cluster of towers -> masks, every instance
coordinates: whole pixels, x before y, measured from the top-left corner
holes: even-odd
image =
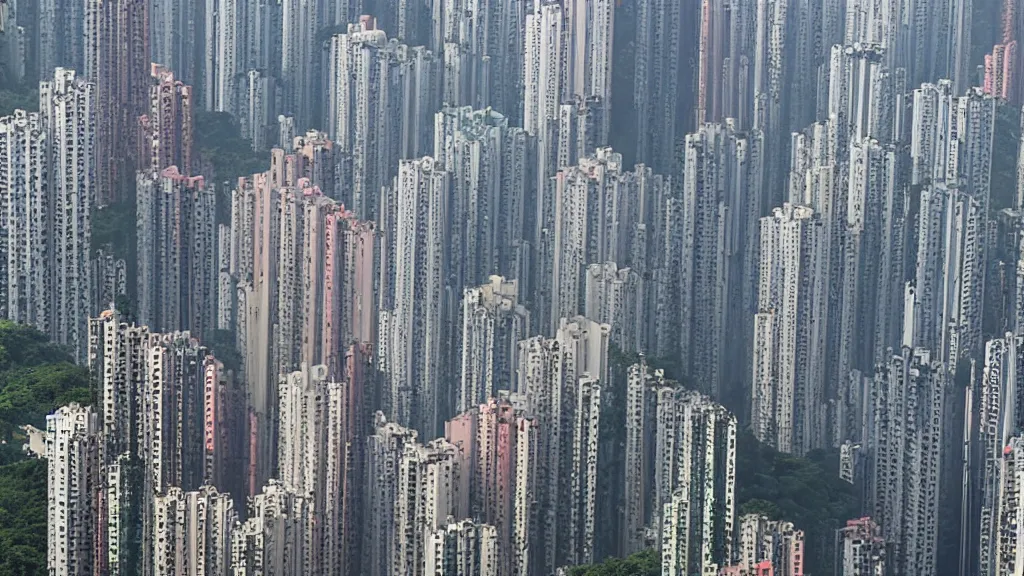
[[[41,1],[32,11],[0,3],[0,54],[17,52],[41,71],[40,110],[0,118],[0,290],[2,315],[46,331],[94,368],[99,405],[62,407],[50,420],[51,514],[76,521],[51,525],[51,568],[61,573],[173,573],[201,563],[212,574],[538,575],[651,546],[660,549],[664,573],[803,574],[803,536],[791,525],[750,516],[736,521],[736,437],[741,424],[781,453],[839,449],[843,479],[855,484],[864,516],[838,531],[842,573],[933,573],[950,560],[986,576],[1018,567],[1024,380],[1017,376],[1024,291],[1021,231],[1024,192],[993,187],[996,120],[1016,90],[1015,2],[1007,1],[1005,34],[979,74],[971,65],[971,1],[636,0],[361,2],[230,0]],[[208,181],[193,143],[199,109],[230,113],[254,148],[270,156],[270,169],[225,183]],[[134,197],[137,248],[132,263],[91,251],[92,208]],[[641,361],[612,361],[624,354],[665,361],[690,391]],[[8,30],[28,24],[36,40],[13,44]],[[225,350],[218,363],[208,351],[214,337]],[[959,552],[944,552],[939,541],[961,541]]]

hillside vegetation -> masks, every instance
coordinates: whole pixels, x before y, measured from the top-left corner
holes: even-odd
[[[0,320],[0,576],[41,576],[46,573],[46,514],[47,466],[45,460],[29,459],[20,451],[24,439],[18,427],[28,424],[41,428],[45,427],[45,416],[59,406],[72,402],[88,403],[91,399],[87,370],[71,363],[69,355],[61,348],[48,342],[47,337],[35,329]]]

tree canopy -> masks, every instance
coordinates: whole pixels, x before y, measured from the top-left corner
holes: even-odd
[[[88,403],[91,398],[88,374],[84,368],[74,365],[65,349],[49,342],[45,335],[31,328],[8,321],[0,321],[0,576],[33,576],[46,574],[46,545],[47,465],[44,460],[29,459],[21,451],[23,439],[18,427],[28,424],[42,428],[45,424],[45,416],[58,407],[71,402]]]
[[[597,564],[570,568],[567,576],[657,576],[661,574],[661,561],[658,552],[652,549],[648,549],[634,554],[626,558],[613,558]]]

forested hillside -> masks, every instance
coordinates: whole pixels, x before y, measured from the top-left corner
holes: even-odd
[[[46,461],[26,457],[21,450],[24,439],[19,427],[28,423],[42,429],[45,425],[45,416],[58,406],[72,402],[89,403],[91,399],[87,370],[71,363],[69,355],[59,347],[48,342],[46,336],[33,329],[6,321],[0,321],[0,576],[37,576],[46,573]]]

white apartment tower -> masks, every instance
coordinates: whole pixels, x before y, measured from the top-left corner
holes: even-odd
[[[981,520],[979,534],[979,572],[983,574],[996,574],[997,562],[1002,535],[999,514],[1006,450],[1024,424],[1024,411],[1021,407],[1024,400],[1024,336],[1018,336],[1008,333],[1005,337],[988,341],[985,348],[985,358],[980,385],[981,392],[978,434],[980,446],[980,516]]]
[[[700,388],[714,397],[721,395],[723,382],[741,381],[737,373],[747,362],[726,361],[723,351],[727,349],[744,349],[744,340],[732,344],[730,337],[749,332],[750,319],[740,312],[744,309],[753,310],[756,304],[753,292],[743,289],[754,285],[756,242],[756,216],[760,214],[761,199],[748,191],[761,189],[763,180],[762,137],[757,130],[745,135],[737,131],[734,123],[708,124],[685,138],[683,195],[680,216],[682,258],[679,266],[666,281],[675,282],[679,292],[677,306],[682,315],[679,348],[683,373],[693,375]]]
[[[683,59],[684,29],[681,18],[685,10],[681,2],[670,0],[639,0],[636,5],[636,38],[633,106],[635,110],[637,137],[637,161],[646,163],[659,173],[674,174],[677,162],[675,158],[677,129],[680,133],[685,125],[679,122],[677,113],[679,96],[689,87],[680,88],[680,63]]]
[[[313,567],[310,561],[313,548],[312,530],[314,526],[312,503],[289,490],[279,482],[272,480],[256,495],[250,499],[248,518],[243,524],[236,525],[231,535],[231,565],[234,576],[259,576],[269,574],[310,574]]]
[[[902,208],[905,204],[905,190],[898,167],[899,156],[894,146],[869,138],[859,138],[850,142],[848,183],[845,214],[843,249],[838,257],[842,258],[842,285],[839,325],[838,377],[845,377],[853,368],[870,373],[876,360],[883,357],[885,350],[899,345],[903,326],[901,317],[905,288],[902,271]]]
[[[737,419],[721,406],[700,394],[682,390],[663,389],[658,392],[654,462],[662,464],[656,469],[654,505],[661,506],[661,539],[662,573],[677,576],[700,573],[715,573],[732,562],[735,514],[736,452]]]
[[[823,224],[811,208],[786,204],[761,220],[760,235],[760,268],[758,311],[754,318],[751,420],[755,434],[760,440],[783,452],[802,454],[812,449],[824,446],[825,372],[825,330],[828,290],[828,277],[825,266],[827,244]]]
[[[128,456],[133,438],[138,434],[141,420],[138,403],[145,376],[150,338],[148,328],[126,324],[117,310],[107,310],[89,321],[89,347],[88,366],[99,391],[103,431],[101,453],[104,465],[116,464],[122,455]]]
[[[154,547],[152,574],[156,576],[176,576],[182,574],[194,574],[204,576],[233,576],[232,557],[232,537],[238,518],[233,502],[229,495],[220,493],[212,486],[204,486],[195,491],[184,491],[178,487],[173,487],[155,498],[152,542]]]
[[[95,162],[96,90],[94,85],[83,80],[71,70],[58,68],[51,79],[40,83],[40,118],[47,135],[49,194],[52,209],[50,221],[49,252],[52,279],[51,288],[54,295],[49,335],[54,342],[69,347],[76,358],[84,361],[87,350],[87,324],[91,313],[92,275],[90,254],[91,244],[91,210],[96,198],[95,179],[91,170]]]
[[[906,573],[927,573],[935,571],[938,547],[939,506],[946,397],[949,385],[946,366],[933,358],[928,350],[905,348],[877,368],[872,389],[872,424],[868,445],[871,475],[868,481],[868,496],[869,508],[886,541],[893,543],[888,559],[889,565]]]
[[[442,439],[436,439],[424,445],[416,444],[405,444],[398,462],[397,493],[394,502],[393,534],[383,535],[392,539],[391,556],[391,574],[404,574],[410,576],[427,576],[429,566],[426,561],[432,533],[446,525],[449,517],[461,517],[464,512],[458,502],[466,496],[458,493],[462,468],[462,461],[458,448]]]
[[[213,328],[217,303],[217,243],[215,223],[216,197],[214,190],[206,186],[202,177],[188,177],[180,174],[174,166],[158,172],[137,174],[137,201],[136,218],[138,234],[137,286],[139,322],[155,331],[188,330],[203,338]]]
[[[399,175],[390,191],[383,211],[386,254],[382,256],[382,292],[384,296],[380,323],[381,359],[384,364],[392,420],[417,429],[425,438],[439,432],[443,420],[441,386],[448,377],[444,359],[448,353],[446,343],[453,327],[448,315],[451,311],[444,306],[449,260],[449,203],[451,195],[450,175],[430,157],[400,162]]]
[[[497,534],[494,526],[475,523],[469,519],[456,522],[451,522],[432,532],[428,539],[425,555],[424,573],[433,576],[498,576],[500,567],[497,552]]]
[[[1024,437],[1018,435],[1010,439],[1003,451],[1002,459],[998,513],[995,520],[998,524],[999,539],[995,557],[995,573],[1001,575],[1018,575],[1024,571]]]
[[[195,24],[200,10],[201,0],[154,0],[149,8],[150,49],[152,61],[160,64],[174,71],[181,80],[190,84],[197,80],[196,43],[196,28]]]
[[[387,186],[395,175],[398,161],[418,158],[432,151],[434,113],[441,108],[440,65],[437,55],[422,47],[411,47],[388,38],[371,17],[363,17],[358,24],[349,24],[348,33],[334,36],[331,42],[328,77],[327,133],[343,153],[352,156],[352,199],[350,208],[361,218],[374,219],[378,213],[377,200],[381,187]]]
[[[492,107],[509,116],[515,125],[521,125],[523,89],[522,84],[525,31],[525,19],[528,11],[528,2],[509,1],[505,0],[488,4],[485,9],[478,9],[475,0],[438,0],[433,3],[435,11],[433,40],[431,48],[436,54],[443,51],[445,60],[445,82],[458,87],[458,100],[445,97],[444,102],[452,107],[469,105],[479,108]],[[443,21],[439,22],[436,17],[437,8],[441,9]]]
[[[320,0],[282,0],[281,5],[282,14],[281,25],[281,111],[295,119],[296,127],[300,133],[312,127],[314,104],[317,100],[319,72],[321,57],[316,36],[326,24],[320,21]]]
[[[952,368],[966,354],[970,354],[980,346],[982,289],[984,273],[982,255],[984,238],[980,232],[984,220],[979,196],[957,188],[948,188],[943,184],[925,185],[920,197],[916,274],[913,293],[912,310],[913,345],[936,351],[937,358]]]
[[[647,335],[649,320],[644,282],[638,273],[629,268],[618,268],[615,262],[607,262],[602,264],[590,264],[586,270],[583,311],[585,316],[612,327],[611,342],[627,353],[642,352],[647,350]]]
[[[203,104],[206,110],[236,114],[239,84],[238,80],[243,71],[244,29],[243,25],[245,6],[241,0],[206,0],[206,10],[205,47],[202,86]]]
[[[770,561],[774,572],[786,576],[801,576],[804,571],[804,531],[796,529],[791,522],[771,520],[759,514],[749,514],[740,517],[737,542],[737,564],[741,570],[741,574],[753,574],[759,562]]]
[[[0,281],[2,316],[19,323],[33,326],[44,333],[51,334],[52,319],[55,304],[52,256],[49,246],[52,241],[49,215],[51,211],[50,189],[55,184],[49,176],[49,136],[38,114],[15,111],[14,115],[0,118],[0,187],[2,194],[3,219],[0,223],[0,243],[5,255],[0,261]]]
[[[278,477],[284,486],[309,502],[314,520],[314,539],[320,544],[309,552],[309,561],[316,572],[336,576],[340,573],[341,561],[335,550],[342,542],[341,526],[344,467],[348,449],[343,445],[346,415],[344,411],[347,388],[345,384],[328,380],[328,369],[325,365],[305,366],[300,370],[281,377],[278,392],[279,405],[278,418]]]
[[[516,280],[508,281],[499,276],[491,276],[489,283],[473,288],[468,288],[463,292],[462,315],[461,383],[455,410],[462,413],[496,396],[499,390],[512,390],[515,383],[515,372],[518,366],[518,341],[525,340],[530,333],[530,313],[519,301],[518,284]]]
[[[533,159],[534,138],[521,128],[510,127],[508,118],[490,108],[481,110],[465,107],[444,109],[435,115],[434,159],[453,175],[452,220],[452,259],[453,271],[461,286],[470,286],[486,281],[490,274],[502,274],[509,278],[518,278],[523,249],[526,202],[533,190]]]
[[[360,573],[370,576],[387,576],[391,574],[396,522],[395,510],[399,491],[399,465],[407,446],[418,445],[416,431],[387,421],[381,411],[375,414],[375,433],[367,437],[366,466],[366,478],[374,480],[366,486],[364,518],[368,519],[363,534],[363,562]]]
[[[136,398],[131,399],[139,406],[139,434],[138,449],[145,471],[144,485],[161,494],[173,485],[188,490],[197,490],[205,482],[205,437],[200,422],[205,423],[206,396],[205,392],[206,362],[211,358],[208,349],[186,331],[160,334],[150,334],[146,346],[146,363]]]
[[[641,276],[648,268],[648,241],[647,224],[658,205],[670,195],[671,182],[640,165],[632,172],[623,171],[622,156],[609,148],[599,148],[591,155],[579,159],[577,163],[565,166],[538,191],[537,206],[537,257],[534,299],[541,333],[554,334],[561,319],[583,312],[586,266],[593,263],[614,262],[621,266],[633,266]]]
[[[96,560],[93,556],[98,552],[94,540],[95,527],[100,520],[95,496],[101,485],[101,469],[99,451],[101,427],[98,414],[90,407],[84,407],[74,403],[57,410],[46,418],[46,456],[48,464],[47,499],[47,565],[51,576],[84,576],[91,574]]]
[[[662,507],[674,481],[671,477],[672,462],[660,471],[653,455],[658,454],[670,456],[671,449],[659,451],[658,446],[667,446],[674,442],[674,436],[670,433],[664,437],[655,435],[655,431],[669,432],[673,420],[670,416],[672,390],[678,383],[666,380],[662,370],[651,370],[641,356],[641,362],[630,366],[627,371],[626,398],[624,489],[625,503],[623,510],[624,525],[622,551],[625,555],[643,550],[647,530],[658,525]],[[657,402],[664,397],[666,402]]]
[[[241,126],[241,136],[250,141],[253,150],[262,151],[270,147],[270,135],[276,123],[275,102],[276,80],[264,71],[255,69],[247,71],[246,78],[244,108],[240,111],[239,118]]]
[[[560,104],[569,100],[571,93],[568,88],[567,74],[565,17],[560,3],[548,1],[542,4],[535,2],[533,13],[526,16],[523,85],[523,128],[537,139],[536,175],[538,192],[544,189],[547,181],[560,167],[556,164],[559,129]]]
[[[564,3],[567,59],[566,79],[569,94],[582,98],[597,98],[605,112],[601,114],[602,119],[597,138],[601,146],[607,144],[610,114],[612,78],[612,63],[615,5],[613,0],[571,0]]]
[[[561,565],[586,563],[593,560],[595,532],[603,528],[596,525],[596,475],[601,383],[607,382],[610,327],[582,317],[563,319],[554,339],[536,337],[520,342],[517,391],[526,395],[529,408],[543,433],[538,436],[537,498],[541,515],[538,519],[539,562],[546,574]]]

